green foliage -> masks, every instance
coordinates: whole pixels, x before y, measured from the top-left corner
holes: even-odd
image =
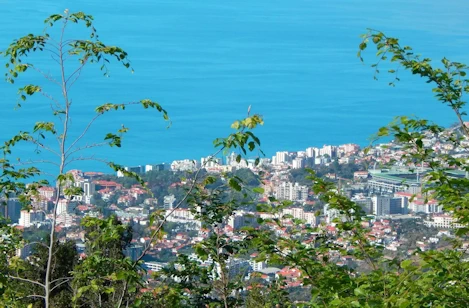
[[[96,306],[99,307],[115,307],[121,302],[125,303],[131,300],[132,296],[137,292],[137,288],[143,284],[140,265],[125,257],[123,252],[129,245],[132,238],[131,227],[122,225],[114,215],[104,220],[96,218],[86,217],[81,221],[86,233],[86,258],[78,265],[74,268],[72,285],[74,289],[74,295],[73,299],[74,305]]]
[[[57,307],[71,307],[72,290],[69,283],[72,281],[71,273],[74,267],[78,262],[78,256],[74,242],[68,241],[64,243],[54,243],[54,255],[52,260],[53,268],[51,278],[53,285],[51,295],[51,305]],[[27,260],[17,259],[15,263],[9,262],[11,264],[16,266],[10,266],[10,275],[13,277],[19,277],[33,281],[43,281],[47,267],[47,258],[43,258],[48,252],[48,246],[42,242],[34,242],[28,244],[33,251]],[[6,300],[1,304],[8,305],[15,305],[19,307],[25,306],[29,303],[36,307],[42,307],[43,287],[26,281],[20,281],[12,278],[9,282],[8,300]],[[32,296],[37,294],[38,297]]]
[[[211,294],[213,290],[213,279],[212,274],[213,266],[206,267],[202,267],[199,261],[191,260],[187,256],[180,254],[178,258],[167,267],[158,272],[155,277],[159,280],[159,284],[156,289],[158,293],[163,291],[170,293],[162,286],[166,286],[175,294],[179,295],[171,300],[177,300],[177,307],[202,307],[214,302]]]
[[[264,284],[260,277],[259,273],[253,273],[247,287],[248,291],[245,302],[245,306],[248,308],[270,308],[291,307],[293,306],[288,296],[288,292],[285,287],[285,282],[281,279],[277,279],[267,284]]]

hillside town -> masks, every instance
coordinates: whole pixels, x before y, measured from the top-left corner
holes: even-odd
[[[147,180],[148,188],[129,180],[120,172],[114,175],[76,170],[68,171],[74,178],[68,185],[80,187],[83,194],[70,198],[58,197],[56,230],[60,241],[73,240],[82,257],[86,258],[85,232],[79,224],[84,217],[101,217],[115,215],[122,223],[133,226],[134,234],[130,245],[126,250],[126,255],[135,261],[141,255],[145,248],[151,245],[144,257],[144,265],[149,273],[160,270],[174,260],[178,254],[186,254],[190,258],[208,266],[211,260],[199,260],[193,250],[193,246],[207,237],[209,232],[197,218],[197,211],[185,204],[182,193],[191,180],[181,175],[201,169],[223,180],[224,174],[242,171],[251,177],[249,186],[260,186],[262,192],[255,195],[254,203],[268,203],[274,199],[289,204],[277,215],[282,224],[266,224],[278,237],[289,238],[291,228],[314,228],[318,231],[306,235],[305,243],[314,243],[315,237],[321,232],[334,235],[337,231],[336,224],[342,215],[339,211],[321,203],[312,191],[307,179],[308,169],[335,183],[339,193],[344,194],[361,207],[367,219],[362,223],[367,229],[370,242],[383,246],[387,254],[412,255],[414,251],[433,249],[448,245],[447,239],[452,237],[455,229],[460,227],[450,213],[446,213],[436,200],[430,199],[422,193],[428,168],[424,166],[411,167],[403,165],[399,159],[403,153],[400,145],[391,142],[374,146],[366,152],[358,144],[326,145],[320,148],[310,147],[301,151],[280,151],[270,158],[262,158],[256,166],[254,160],[239,160],[234,152],[226,157],[205,157],[198,160],[187,159],[165,164],[126,167],[125,170],[137,173]],[[54,201],[59,193],[55,187],[46,186],[38,188],[38,193],[29,209],[24,209],[17,198],[7,199],[2,213],[19,229],[31,236],[50,226]],[[258,259],[255,253],[244,257],[232,258],[227,265],[230,275],[241,275],[248,279],[254,271],[267,281],[282,277],[288,287],[301,287],[299,271],[294,268],[274,266]],[[255,205],[238,210],[218,229],[234,241],[242,240],[244,227],[259,228],[259,221],[273,219],[273,214],[259,211]],[[151,214],[159,209],[167,219],[164,237],[154,246],[145,228],[150,224]],[[469,154],[465,147],[468,142],[462,142],[461,148],[445,143],[439,137],[428,137],[425,141],[425,146],[436,151],[465,157]],[[337,265],[360,267],[359,262],[352,257],[338,254],[331,257]],[[17,253],[24,259],[31,254],[32,246],[26,246]],[[339,236],[335,241],[347,249],[354,245]],[[466,173],[458,170],[448,170],[452,177],[467,177]],[[164,180],[153,180],[148,175],[165,175]]]

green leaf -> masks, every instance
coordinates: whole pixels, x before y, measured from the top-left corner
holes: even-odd
[[[253,192],[260,194],[264,194],[265,190],[261,187],[255,187],[254,189],[253,187]]]
[[[236,191],[241,191],[242,189],[242,188],[238,181],[233,178],[230,178],[228,182],[229,186],[235,190]]]
[[[411,260],[405,260],[400,263],[400,267],[404,269],[407,269],[412,265],[413,261]]]
[[[366,293],[363,289],[359,288],[355,288],[354,290],[354,294],[357,296],[365,296],[366,294]]]

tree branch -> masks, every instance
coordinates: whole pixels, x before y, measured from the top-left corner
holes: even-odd
[[[49,246],[41,242],[39,242],[35,241],[37,242],[33,242],[25,243],[27,244],[23,247],[25,247],[33,245],[38,244],[46,248],[50,247]]]
[[[45,150],[59,157],[60,157],[60,154],[55,151],[51,148],[43,144],[36,139],[30,138],[32,139],[28,139],[28,141]]]
[[[87,62],[87,59],[84,59],[83,61],[77,69],[71,74],[69,76],[66,80],[66,84],[68,84],[68,83],[72,77],[76,74],[78,74],[77,75],[73,81],[72,81],[68,87],[68,90],[70,90],[70,89],[79,77],[80,77],[82,69],[83,69]]]
[[[95,115],[88,123],[84,130],[83,131],[80,135],[80,136],[75,139],[71,144],[66,151],[67,156],[71,153],[68,153],[73,147],[78,142],[84,137],[90,128],[91,126],[103,113],[98,113],[100,114]]]
[[[35,164],[51,164],[57,166],[59,166],[59,164],[53,161],[47,160],[29,160],[25,162],[19,162],[15,164],[12,164],[12,166],[21,166]]]
[[[68,159],[69,156],[77,152],[87,149],[92,148],[99,147],[107,145],[109,145],[109,142],[100,142],[102,143],[98,143],[88,144],[84,146],[80,147],[79,147],[68,153],[67,152],[66,158]]]
[[[30,279],[18,277],[18,276],[7,275],[8,277],[8,278],[24,282],[29,282],[27,283],[35,284],[42,287],[43,288],[45,288],[45,285],[41,283]]]
[[[65,278],[60,278],[52,281],[49,283],[53,284],[55,282],[59,280],[64,280],[62,281],[53,287],[51,288],[50,292],[51,292],[55,289],[62,285],[63,284],[68,282],[72,279],[74,278],[72,277],[63,277]]]
[[[84,157],[83,156],[77,157],[72,158],[65,163],[64,166],[68,166],[71,163],[75,161],[87,161],[91,160],[106,163],[104,164],[108,164],[110,162],[104,159],[96,158],[95,158],[93,154],[92,156]]]
[[[28,67],[29,67],[41,74],[45,78],[56,85],[60,87],[60,86],[59,82],[55,79],[49,74],[46,74],[45,72],[38,68],[33,65],[29,64],[28,63]]]

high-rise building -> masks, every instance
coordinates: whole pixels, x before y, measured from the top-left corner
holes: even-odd
[[[80,196],[75,196],[75,200],[82,201],[86,203],[90,203],[92,195],[94,194],[96,189],[95,187],[95,183],[89,179],[88,179],[82,178],[84,179],[77,180],[74,184],[74,186],[79,187],[83,190],[83,194]]]
[[[300,157],[303,158],[307,157],[306,152],[307,151],[297,151],[296,153],[296,157]]]
[[[331,145],[325,145],[320,149],[319,154],[322,156],[327,155],[331,158],[337,157],[336,156],[336,147]]]
[[[277,189],[275,191],[276,196],[279,200],[302,201],[306,201],[308,196],[308,187],[304,185],[299,185],[299,183],[283,182],[275,188]]]
[[[395,197],[390,199],[390,214],[407,214],[408,210],[408,202],[407,198],[403,198]]]
[[[276,152],[276,163],[279,164],[283,164],[288,162],[289,160],[289,152],[285,151],[280,151],[282,152]]]
[[[360,150],[360,146],[356,144],[345,144],[341,146],[340,145],[340,150],[344,153],[348,154],[349,153],[354,153]]]
[[[68,212],[68,208],[70,201],[66,199],[60,199],[57,205],[56,215],[60,215]]]
[[[21,226],[26,227],[26,228],[31,226],[34,222],[39,222],[44,221],[44,213],[41,211],[32,211],[22,210],[20,213],[20,218],[18,224]]]
[[[40,196],[42,196],[48,200],[52,199],[55,195],[55,188],[53,187],[49,187],[43,186],[38,189]]]
[[[373,212],[373,202],[371,198],[358,198],[360,199],[358,199],[356,198],[351,200],[362,207],[361,208],[365,214],[372,214]]]
[[[372,199],[373,207],[373,214],[377,216],[389,215],[390,213],[391,198],[389,197],[378,196],[374,196],[370,199]]]
[[[346,221],[346,218],[344,214],[341,214],[339,210],[334,208],[331,208],[329,204],[326,204],[324,207],[324,214],[326,223],[331,223],[337,218],[341,220],[342,221]]]
[[[128,166],[124,167],[124,169],[125,171],[134,172],[138,174],[141,174],[145,172],[145,166],[138,165],[140,166]],[[117,177],[124,177],[124,173],[121,171],[117,171]]]
[[[257,217],[258,219],[257,214],[240,211],[229,217],[227,224],[235,230],[238,230],[245,226],[256,227],[258,226]]]
[[[318,148],[310,147],[306,149],[306,156],[310,158],[314,158],[316,156],[316,152],[319,152],[319,149]]]
[[[293,159],[292,164],[292,168],[294,169],[298,169],[305,168],[306,162],[305,158],[301,157],[296,157],[298,158]]]
[[[28,228],[26,227],[30,227],[31,223],[31,215],[30,211],[24,210],[23,209],[20,213],[20,218],[18,223],[19,225]]]
[[[145,165],[144,168],[145,173],[151,171],[162,171],[170,169],[170,166],[164,163],[160,163],[162,164],[150,165]]]
[[[0,205],[1,206],[2,214],[3,214],[5,218],[9,218],[10,219],[12,223],[16,223],[19,220],[22,207],[22,205],[17,198],[13,197],[11,197],[7,200],[0,200],[1,202],[5,202],[5,205]]]

